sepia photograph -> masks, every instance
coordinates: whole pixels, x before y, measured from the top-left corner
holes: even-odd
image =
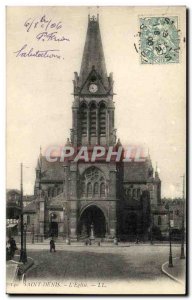
[[[118,295],[185,295],[187,290],[186,265],[187,256],[186,137],[186,25],[186,6],[6,6],[6,199],[6,294]]]

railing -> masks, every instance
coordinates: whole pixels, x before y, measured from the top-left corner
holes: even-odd
[[[18,221],[20,220],[16,219],[6,219],[6,221],[7,225],[12,224],[18,224]]]

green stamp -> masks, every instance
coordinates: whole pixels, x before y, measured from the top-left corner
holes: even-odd
[[[142,64],[162,64],[175,63],[179,63],[179,42],[180,44],[178,25],[178,17],[177,16],[173,17],[143,17],[139,19],[140,23],[140,37],[141,61]]]

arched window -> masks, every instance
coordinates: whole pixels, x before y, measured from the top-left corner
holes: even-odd
[[[104,103],[101,103],[99,110],[99,122],[100,134],[105,135],[106,135],[106,107]]]
[[[89,182],[87,185],[87,191],[88,197],[91,197],[92,195],[92,184]]]
[[[98,196],[99,192],[99,186],[97,182],[94,184],[94,196]]]
[[[87,135],[87,107],[85,103],[84,102],[81,106],[80,111],[80,115],[81,127],[81,131],[82,135]]]
[[[158,216],[158,225],[160,226],[162,224],[161,220],[161,216]]]
[[[129,199],[131,196],[131,191],[130,187],[127,191],[128,197]]]
[[[138,187],[137,192],[137,197],[139,200],[140,196],[140,189]]]
[[[100,192],[101,196],[105,196],[105,183],[101,183],[100,188]]]
[[[102,197],[106,196],[106,184],[105,186],[106,181],[105,177],[102,171],[99,169],[95,167],[89,167],[89,168],[85,170],[86,171],[82,174],[81,181],[81,190],[80,188],[81,196],[83,197],[88,196],[89,198],[93,196],[96,197],[100,195],[104,196]]]
[[[31,216],[27,215],[27,225],[30,225],[30,217]]]
[[[92,103],[90,109],[90,134],[91,136],[95,136],[96,134],[96,104],[94,103]]]

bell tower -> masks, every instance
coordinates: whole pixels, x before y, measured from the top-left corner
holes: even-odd
[[[71,132],[71,142],[73,146],[90,145],[98,145],[109,146],[115,145],[116,141],[116,130],[114,127],[114,111],[115,109],[113,101],[113,85],[114,83],[112,73],[110,73],[108,77],[107,73],[103,49],[99,25],[99,15],[90,17],[90,14],[88,17],[88,27],[81,65],[80,74],[76,72],[73,80],[74,90],[74,101],[72,107],[72,118],[73,120]]]

